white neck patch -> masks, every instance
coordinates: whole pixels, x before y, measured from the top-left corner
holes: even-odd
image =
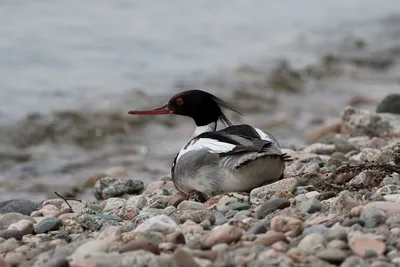
[[[201,126],[197,126],[192,136],[192,138],[193,138],[205,132],[209,132],[217,130],[216,129],[217,123],[215,122],[213,122],[207,125]]]

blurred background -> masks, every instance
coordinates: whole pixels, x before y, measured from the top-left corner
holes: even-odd
[[[135,117],[127,115],[128,110],[153,107],[166,102],[174,93],[189,89],[203,89],[220,96],[241,110],[245,116],[227,115],[236,123],[248,123],[275,134],[283,147],[300,148],[320,137],[317,132],[321,127],[335,132],[341,109],[348,105],[374,110],[380,100],[390,92],[400,92],[400,1],[396,0],[296,0],[166,1],[128,1],[116,0],[77,1],[39,1],[1,0],[0,5],[0,201],[19,197],[36,200],[54,197],[53,192],[90,199],[90,188],[98,177],[110,174],[140,179],[147,183],[168,174],[173,158],[195,129],[190,119],[176,116]]]

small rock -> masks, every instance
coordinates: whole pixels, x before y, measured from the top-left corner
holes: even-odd
[[[344,190],[346,191],[341,191],[338,196],[338,197],[333,200],[330,206],[330,213],[335,214],[340,214],[348,212],[354,207],[358,206],[358,205],[362,202],[354,197],[354,193],[349,192],[351,191]]]
[[[46,218],[37,224],[35,231],[37,234],[46,233],[50,231],[58,230],[62,224],[62,220],[58,218]]]
[[[38,206],[38,205],[33,202],[29,200],[21,199],[13,199],[6,201],[0,202],[0,214],[7,213],[14,213],[12,212],[18,213],[29,216],[33,211],[37,210]]]
[[[308,213],[314,213],[320,211],[322,208],[322,204],[318,199],[314,198],[311,198],[306,201],[302,203],[299,205],[299,209],[301,212]]]
[[[263,234],[267,232],[268,228],[267,230],[267,225],[263,222],[259,222],[257,223],[250,228],[249,229],[247,232],[251,234],[255,234],[255,235],[259,234]]]
[[[188,211],[182,214],[180,218],[181,222],[185,222],[186,220],[190,220],[196,222],[196,223],[200,223],[205,220],[209,220],[212,224],[214,224],[216,220],[214,215],[211,211],[207,210],[196,210],[194,211]]]
[[[361,214],[360,219],[364,221],[365,223],[365,227],[370,228],[374,228],[381,224],[385,223],[386,219],[387,219],[384,212],[381,210],[380,210],[373,208],[364,208]]]
[[[341,263],[345,260],[349,253],[348,253],[345,251],[338,249],[331,248],[329,249],[324,249],[320,251],[317,253],[317,257],[330,263],[336,264],[340,264]]]
[[[378,255],[383,255],[386,249],[386,244],[379,240],[370,239],[366,238],[356,237],[358,238],[353,238],[349,241],[349,245],[353,253],[361,257],[366,257],[367,253],[368,255],[368,250],[370,250],[374,252]]]
[[[5,260],[1,259],[0,260],[0,267],[10,267],[10,266]]]
[[[70,265],[67,259],[63,257],[56,257],[58,258],[51,259],[45,263],[42,267],[69,267]]]
[[[148,251],[156,255],[160,255],[160,251],[159,247],[152,242],[148,240],[132,240],[124,245],[119,249],[119,253],[124,253],[129,251],[142,250]]]
[[[353,218],[351,219],[346,219],[342,222],[342,226],[349,227],[351,227],[352,225],[359,224],[362,228],[365,224],[365,221],[361,219],[357,218]]]
[[[259,219],[265,218],[268,214],[270,214],[276,210],[281,209],[283,209],[290,206],[290,202],[286,199],[282,198],[277,198],[266,201],[264,204],[263,204],[257,208],[256,216],[258,220]]]
[[[217,225],[221,225],[227,222],[228,220],[221,212],[217,211],[215,213],[214,211],[215,223],[213,224]]]
[[[366,110],[360,110],[348,107],[341,111],[342,124],[348,133],[352,136],[361,136],[378,137],[382,137],[397,133],[399,132],[400,120],[399,116],[391,115],[393,114],[379,113],[379,114],[370,112]]]
[[[12,213],[0,214],[0,230],[6,230],[10,225],[18,222],[22,220],[28,220],[32,222],[33,223],[35,223],[35,221],[32,217],[24,215],[19,213],[14,213],[14,212]]]
[[[34,230],[34,226],[32,222],[29,220],[24,219],[16,223],[10,225],[8,228],[9,229],[19,230],[20,231],[22,235],[32,234]]]
[[[150,193],[158,189],[175,189],[175,186],[173,182],[172,181],[164,180],[160,180],[156,181],[149,183],[146,189],[146,192]]]
[[[224,213],[230,210],[230,205],[239,201],[236,198],[225,195],[219,199],[216,207],[218,211]]]
[[[304,237],[299,243],[297,247],[299,249],[306,253],[311,253],[317,250],[322,249],[324,248],[325,244],[325,238],[323,234],[319,233],[313,233]]]
[[[303,230],[303,222],[297,219],[289,217],[279,215],[274,217],[273,217],[270,224],[271,229],[275,231],[285,233],[285,235],[290,237],[294,237],[301,233]]]
[[[175,231],[177,227],[177,226],[176,222],[169,217],[165,215],[157,215],[146,220],[138,226],[135,230],[136,231],[145,231],[151,229],[155,230],[156,229],[167,233],[171,233]]]
[[[285,241],[286,243],[287,239],[286,236],[282,233],[271,231],[270,231],[265,234],[257,235],[257,237],[255,241],[253,242],[256,244],[261,244],[265,246],[270,246],[276,242],[281,241]]]
[[[44,217],[54,217],[58,214],[60,210],[54,205],[49,204],[47,205],[42,207],[39,211]]]
[[[173,258],[178,265],[180,267],[189,267],[187,266],[194,267],[201,267],[193,258],[190,254],[183,249],[178,249],[174,252],[173,257]]]
[[[395,203],[384,201],[374,201],[367,203],[363,208],[363,210],[370,209],[368,208],[373,208],[384,211],[385,212],[387,217],[392,217],[390,216],[396,215],[400,213],[400,203]]]
[[[23,235],[22,235],[21,231],[17,230],[1,230],[0,233],[0,238],[6,239],[13,238],[18,239],[16,240],[21,240]]]
[[[226,226],[222,226],[217,229],[215,229],[201,238],[201,243],[203,248],[210,248],[215,245],[218,244],[223,243],[227,243],[227,244],[238,241],[241,237],[243,232],[243,230],[235,226],[229,225],[224,225]]]
[[[259,204],[263,202],[277,192],[287,191],[288,192],[293,192],[296,188],[298,183],[296,178],[286,178],[273,183],[269,184],[253,189],[250,193],[250,199],[251,203],[255,204]]]
[[[313,225],[304,229],[303,232],[304,235],[308,235],[314,233],[325,233],[329,231],[329,228],[323,225]]]
[[[79,216],[76,221],[80,224],[83,229],[86,229],[92,231],[98,231],[102,227],[105,222],[105,220],[98,216],[90,214],[84,214],[80,216]]]
[[[335,145],[324,144],[320,143],[316,143],[309,146],[304,149],[304,152],[309,153],[321,155],[330,155],[336,151]]]
[[[186,201],[182,201],[177,207],[178,210],[183,211],[200,210],[205,210],[206,208],[203,203],[193,201],[189,201],[185,200]]]
[[[184,235],[183,236],[182,232],[177,231],[170,234],[166,235],[166,241],[171,243],[178,244],[186,244],[186,241]]]
[[[119,209],[124,208],[126,203],[126,200],[121,198],[110,198],[106,200],[106,203],[103,209],[103,212],[107,212]]]
[[[392,93],[390,94],[389,94],[377,105],[376,110],[377,113],[387,113],[400,114],[400,94]]]
[[[107,199],[113,197],[117,197],[126,194],[133,194],[138,193],[144,189],[144,185],[142,181],[138,180],[126,179],[117,179],[110,177],[103,177],[95,183],[95,185],[93,189],[93,193],[96,198],[100,200],[101,199]]]
[[[328,250],[329,248],[333,249],[346,250],[348,249],[347,243],[341,240],[334,240],[330,241],[327,245]]]

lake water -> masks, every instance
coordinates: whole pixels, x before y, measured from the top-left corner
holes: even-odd
[[[268,66],[280,59],[287,59],[295,66],[301,66],[318,59],[327,50],[334,49],[347,36],[365,39],[374,51],[397,43],[400,33],[396,29],[400,24],[400,0],[328,0],[322,1],[312,0],[296,1],[292,0],[210,1],[107,1],[103,0],[79,1],[40,1],[2,0],[0,4],[0,117],[4,130],[12,127],[12,131],[1,132],[0,147],[10,147],[9,136],[18,133],[24,133],[27,128],[15,126],[17,121],[34,112],[47,115],[59,111],[110,112],[120,108],[123,113],[130,109],[164,101],[173,92],[177,91],[181,81],[201,85],[206,81],[220,79],[226,84],[235,69],[243,65]],[[185,119],[182,127],[171,131],[160,126],[152,126],[147,134],[138,134],[129,142],[109,141],[95,151],[84,149],[62,142],[56,144],[45,142],[26,148],[18,147],[19,151],[27,152],[32,156],[30,161],[19,164],[4,164],[0,178],[6,189],[0,198],[8,198],[7,192],[14,190],[23,195],[41,197],[49,191],[41,187],[51,185],[76,185],[86,176],[106,166],[121,165],[122,158],[107,159],[107,164],[99,160],[87,165],[84,171],[65,172],[61,174],[53,170],[77,160],[91,161],[100,154],[110,150],[118,154],[122,148],[134,147],[148,151],[145,157],[140,157],[140,163],[147,162],[160,172],[168,172],[171,158],[192,129]],[[330,115],[345,103],[351,93],[363,93],[375,99],[382,97],[385,93],[398,90],[398,71],[392,70],[384,73],[370,72],[360,80],[344,82],[338,79],[324,83],[324,89],[303,100],[309,102],[299,106],[299,97],[287,96],[284,102],[303,110],[310,116],[326,107],[325,101],[334,94],[337,100]],[[210,91],[229,96],[232,92],[232,86],[220,86],[218,81],[210,86]],[[156,176],[142,167],[132,169],[133,176],[145,179]],[[294,131],[288,131],[282,138],[292,138]],[[310,103],[319,104],[321,109],[310,108]],[[149,96],[137,97],[137,90]],[[165,137],[153,142],[165,131]],[[19,187],[21,181],[26,181],[26,187]],[[134,158],[135,166],[141,165]],[[251,122],[259,121],[257,116]]]

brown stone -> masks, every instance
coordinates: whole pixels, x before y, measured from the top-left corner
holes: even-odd
[[[70,266],[68,260],[65,258],[62,257],[58,258],[52,259],[45,263],[42,267],[68,267]]]
[[[303,222],[300,220],[294,218],[282,216],[279,215],[272,218],[270,226],[273,231],[285,233],[285,235],[290,237],[294,237],[300,234],[303,230]]]
[[[154,254],[158,255],[160,254],[160,250],[159,247],[152,242],[148,240],[142,240],[136,239],[138,240],[133,240],[129,242],[124,245],[119,249],[119,253],[122,253],[130,251],[143,250],[148,251]]]
[[[177,194],[177,195],[172,196],[169,200],[167,204],[167,206],[172,206],[177,207],[182,201],[186,200],[186,197],[181,194]]]
[[[366,238],[360,238],[353,238],[349,241],[349,245],[353,253],[359,256],[364,257],[366,256],[366,250],[371,250],[375,251],[377,255],[383,255],[386,249],[386,247],[385,243],[379,240],[370,239]]]
[[[224,243],[228,244],[240,240],[241,237],[243,233],[243,230],[237,227],[229,225],[224,225],[226,226],[222,226],[217,229],[210,232],[201,238],[200,241],[203,248],[210,248],[215,245],[220,243]]]
[[[176,244],[186,244],[186,241],[184,235],[183,236],[182,232],[177,231],[170,234],[166,235],[166,241],[169,242]]]
[[[189,253],[182,249],[178,249],[174,252],[173,257],[173,258],[178,265],[180,267],[200,267],[200,266],[193,258]]]
[[[257,239],[253,242],[256,244],[261,244],[265,246],[270,246],[276,242],[281,241],[285,241],[286,243],[287,239],[286,236],[282,233],[278,232],[270,231],[265,234],[257,235]]]
[[[218,201],[225,195],[217,195],[215,196],[214,196],[210,198],[205,202],[204,203],[205,207],[210,208],[211,208],[217,205]]]
[[[180,218],[181,222],[185,222],[186,220],[190,220],[196,222],[196,223],[200,223],[205,220],[209,220],[213,225],[215,222],[215,217],[213,213],[211,211],[207,210],[197,210],[193,211],[186,211],[186,212],[182,214]]]
[[[160,180],[156,181],[149,183],[146,189],[146,192],[152,192],[158,189],[175,189],[175,186],[173,182],[172,181],[164,180]]]
[[[373,208],[375,208],[384,211],[388,217],[399,214],[400,212],[400,203],[397,203],[385,201],[375,201],[367,203],[364,207],[364,209]]]
[[[0,258],[0,267],[10,267],[8,263],[6,262],[4,262],[6,261]]]

